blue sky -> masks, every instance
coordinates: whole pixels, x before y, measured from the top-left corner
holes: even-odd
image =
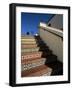
[[[22,35],[27,33],[28,32],[31,34],[36,34],[38,31],[38,26],[40,22],[40,21],[47,22],[51,19],[49,18],[51,18],[55,15],[53,14],[46,14],[40,13],[42,14],[38,13],[26,13],[22,12],[21,15],[21,33]]]

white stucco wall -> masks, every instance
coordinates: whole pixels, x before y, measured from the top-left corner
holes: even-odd
[[[52,27],[59,29],[63,28],[63,15],[56,15],[47,23],[49,24],[50,22],[51,26]]]
[[[62,62],[63,62],[63,42],[61,38],[55,35],[54,34],[47,31],[41,28],[39,28],[39,32],[40,36],[42,39],[47,45],[48,47],[49,45],[49,47],[53,52],[53,54],[57,55],[58,60]]]

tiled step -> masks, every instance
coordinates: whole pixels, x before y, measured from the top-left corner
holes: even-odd
[[[34,48],[26,48],[21,50],[21,52],[25,53],[34,52],[38,52],[40,48],[38,47]]]
[[[41,40],[37,40],[39,41],[35,40],[31,39],[32,40],[25,39],[23,40],[22,38],[21,43],[22,44],[34,44],[41,45],[45,45],[45,43]]]
[[[35,37],[33,36],[21,36],[21,39],[35,39]]]
[[[57,56],[52,54],[53,55],[48,55],[47,57],[43,58],[39,57],[41,58],[29,59],[25,59],[27,60],[23,59],[20,61],[24,64],[28,64],[34,62],[34,64],[36,60],[46,60],[45,64],[49,64],[55,62],[57,62]]]
[[[43,44],[39,45],[35,44],[23,44],[22,43],[21,48],[34,48],[39,47],[43,49],[46,49],[44,48],[48,49],[49,47]]]
[[[23,45],[21,45],[21,48],[36,48],[37,46],[37,44],[32,45],[32,44],[29,45],[27,44]]]
[[[26,39],[22,38],[21,41],[22,42],[29,42],[27,41],[31,42],[29,41],[34,42],[37,40],[35,39]]]
[[[21,44],[29,44],[27,45],[32,44],[37,44],[37,42],[35,41],[27,41],[25,42],[21,42]]]
[[[38,44],[36,43],[21,43],[21,47],[22,46],[26,45],[24,46],[28,45],[26,46],[31,45],[37,45],[38,47]]]
[[[34,59],[43,57],[47,57],[52,54],[52,51],[45,52],[39,51],[40,52],[36,52],[26,53],[21,53],[21,57],[22,61],[24,59]]]
[[[34,63],[40,61],[46,61],[46,58],[40,58],[36,59],[29,59],[21,60],[21,63],[24,64],[29,64]]]
[[[45,76],[43,75],[47,76],[45,75],[50,76],[51,75],[52,69],[49,67],[45,65],[42,65],[38,66],[34,68],[27,70],[21,72],[21,76],[23,77],[27,77],[38,76]]]
[[[42,52],[34,52],[32,53],[22,53],[21,56],[21,60],[28,59],[34,59],[41,58],[42,54]]]
[[[47,48],[41,47],[43,48],[37,47],[33,48],[22,48],[21,51],[23,53],[35,52],[42,51],[47,53],[51,51],[52,50],[50,50]]]
[[[21,66],[22,70],[21,68],[22,72],[23,70],[27,70],[41,65],[45,64],[46,58],[39,58],[41,59],[36,59],[26,60],[22,60],[21,62]]]

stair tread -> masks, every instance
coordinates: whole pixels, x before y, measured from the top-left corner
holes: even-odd
[[[38,40],[21,40],[21,44],[36,44],[41,45],[41,44],[45,45],[45,43],[41,40],[36,41]]]
[[[42,45],[34,44],[21,44],[21,48],[35,48],[40,47],[42,49],[46,49],[50,47],[40,44]]]
[[[28,70],[35,67],[42,65],[44,65],[46,61],[46,58],[40,58],[38,59],[25,60],[22,60],[21,63],[21,71]]]
[[[42,60],[46,60],[46,58],[39,58],[35,59],[30,59],[26,60],[28,59],[22,60],[21,59],[21,63],[24,64],[28,64],[32,62],[41,61]]]
[[[48,49],[43,49],[45,50],[42,49],[36,48],[34,49],[38,49],[38,51],[30,52],[21,52],[21,55],[29,55],[34,54],[41,53],[45,54],[52,53],[52,51]],[[23,49],[25,50],[29,50],[33,49],[34,50],[33,48],[29,49]]]
[[[28,48],[24,48],[24,49],[35,49],[38,48],[42,50],[47,50],[48,49],[49,50],[49,48],[48,47],[39,47],[38,45],[37,47],[32,47],[30,48],[28,47]],[[23,48],[22,49],[23,49]],[[51,50],[50,50],[51,51]]]
[[[21,76],[24,77],[25,76],[29,76],[33,74],[34,72],[36,77],[37,75],[36,76],[37,72],[44,73],[45,72],[51,72],[53,70],[51,68],[45,65],[40,65],[42,66],[38,66],[34,68],[27,70],[21,72]],[[42,71],[43,71],[44,72],[42,72]]]

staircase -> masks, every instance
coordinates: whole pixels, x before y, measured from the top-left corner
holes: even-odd
[[[57,62],[57,56],[53,55],[52,52],[41,39],[39,36],[22,36],[21,39],[21,77],[26,77],[41,76],[50,76],[52,74],[53,70],[52,66],[51,68],[50,65],[51,63],[56,62]]]

